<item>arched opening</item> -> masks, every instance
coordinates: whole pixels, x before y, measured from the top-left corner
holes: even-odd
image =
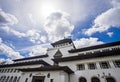
[[[1,76],[0,78],[0,82],[2,80],[3,76]]]
[[[107,77],[106,80],[106,82],[116,82],[114,78],[112,77]]]
[[[92,79],[91,77],[91,82],[100,82],[99,78],[95,77],[93,77]]]
[[[86,78],[82,77],[80,77],[79,80],[79,82],[87,82]]]
[[[19,75],[19,79],[18,77],[17,82],[19,82],[21,77]]]
[[[5,82],[7,82],[9,78],[9,76],[8,76]]]
[[[14,81],[13,80],[13,76],[12,76],[9,81],[10,82]]]
[[[1,80],[5,77],[1,76],[0,81],[3,81]]]
[[[1,82],[5,81],[6,77],[7,76],[4,76]]]
[[[13,81],[14,82],[18,81],[17,80],[17,77],[15,77]]]

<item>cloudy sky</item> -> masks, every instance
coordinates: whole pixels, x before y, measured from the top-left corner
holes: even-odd
[[[50,43],[52,43],[56,41],[64,38],[64,37],[72,39],[76,47],[79,48],[94,45],[112,42],[119,41],[120,41],[120,0],[0,0],[0,62],[4,61],[11,62],[12,59],[14,59],[38,55],[45,54],[47,48],[51,47]]]

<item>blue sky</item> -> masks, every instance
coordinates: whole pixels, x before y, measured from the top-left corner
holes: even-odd
[[[76,47],[79,48],[94,45],[113,42],[118,41],[120,41],[120,11],[120,0],[0,0],[0,62],[6,61],[9,62],[13,59],[39,55],[44,54],[46,53],[46,49],[51,47],[50,43],[51,43],[64,38],[64,37],[68,38],[68,37],[72,39]]]

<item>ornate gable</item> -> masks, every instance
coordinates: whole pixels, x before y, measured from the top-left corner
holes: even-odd
[[[61,58],[63,56],[60,50],[58,49],[59,50],[55,53],[54,58]]]

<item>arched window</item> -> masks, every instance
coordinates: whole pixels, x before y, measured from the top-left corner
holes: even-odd
[[[91,77],[91,82],[100,82],[99,78],[95,77],[93,77],[92,79]]]
[[[2,81],[3,77],[4,76],[1,76],[0,81]]]
[[[9,78],[9,76],[8,76],[5,82],[7,82]]]
[[[114,78],[112,77],[107,77],[106,80],[106,82],[116,82]]]
[[[13,76],[12,76],[9,81],[10,82],[14,81],[13,80]]]
[[[13,81],[13,82],[17,82],[17,77],[15,77]]]
[[[80,77],[79,80],[79,82],[87,82],[86,78],[82,77]]]
[[[5,75],[2,80],[1,81],[1,82],[5,81],[6,77]]]
[[[19,82],[21,77],[19,76],[18,80],[16,81]]]

